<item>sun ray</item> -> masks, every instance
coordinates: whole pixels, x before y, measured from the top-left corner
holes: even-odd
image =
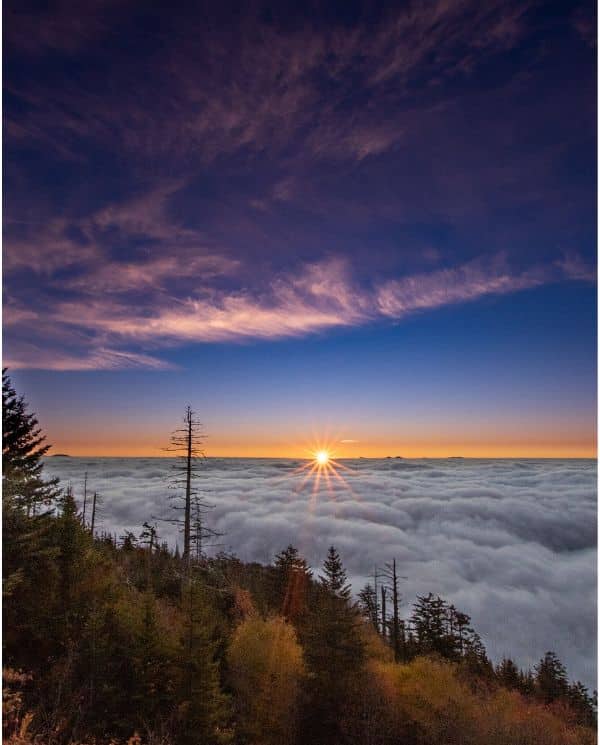
[[[310,485],[311,495],[309,506],[310,513],[314,510],[319,493],[325,492],[330,500],[336,501],[336,496],[340,488],[348,491],[355,497],[354,491],[342,473],[348,476],[354,473],[353,469],[335,459],[335,453],[329,443],[321,441],[309,450],[311,458],[293,470],[292,475],[302,477],[294,490],[295,494],[301,492]]]

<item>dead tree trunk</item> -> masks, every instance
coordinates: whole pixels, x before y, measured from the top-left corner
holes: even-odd
[[[82,519],[82,523],[84,530],[86,526],[86,517],[87,495],[87,475],[88,477],[87,470],[84,475],[84,496],[83,500]]]
[[[190,564],[190,542],[191,520],[191,490],[192,468],[192,431],[193,417],[191,408],[189,406],[186,413],[187,435],[186,472],[185,509],[184,532],[184,547],[183,558],[186,565]]]
[[[392,591],[393,613],[393,626],[392,624],[393,640],[394,658],[396,662],[400,659],[399,606],[398,579],[396,569],[396,560],[393,558],[392,565]]]
[[[90,530],[92,537],[94,534],[95,524],[96,512],[97,498],[97,494],[94,490],[93,496],[91,522]]]

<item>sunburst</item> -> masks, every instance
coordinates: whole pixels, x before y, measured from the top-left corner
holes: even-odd
[[[310,486],[311,490],[311,509],[315,504],[318,493],[324,488],[332,499],[336,499],[333,487],[336,483],[351,492],[353,491],[341,472],[352,473],[351,469],[337,460],[332,445],[328,443],[319,443],[308,450],[310,456],[305,463],[295,469],[294,473],[303,476],[295,491],[301,491]]]

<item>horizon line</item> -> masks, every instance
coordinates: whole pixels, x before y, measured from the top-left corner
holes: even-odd
[[[336,457],[335,460],[445,460],[453,459],[458,460],[597,460],[599,456],[595,455],[545,455],[492,455],[464,456],[460,455],[432,456],[344,456]],[[75,455],[58,453],[42,456],[46,459],[55,458],[79,459],[83,458],[144,459],[171,459],[182,456],[172,455],[125,455],[81,454]],[[306,456],[275,455],[271,456],[261,455],[224,455],[214,454],[197,457],[206,459],[273,460],[303,460],[310,461],[314,459]]]

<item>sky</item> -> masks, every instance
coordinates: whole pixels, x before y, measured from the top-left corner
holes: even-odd
[[[206,427],[208,455],[302,456],[319,442],[341,457],[382,456],[580,457],[596,453],[596,24],[594,3],[454,0],[406,3],[149,3],[133,0],[43,3],[9,0],[4,3],[4,114],[3,325],[4,363],[37,414],[57,453],[107,455],[160,455],[189,401]]]

